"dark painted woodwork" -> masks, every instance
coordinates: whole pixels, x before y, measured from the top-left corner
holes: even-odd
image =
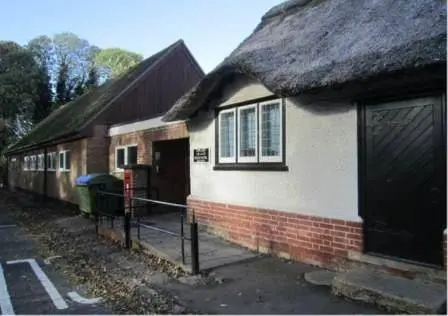
[[[190,181],[189,154],[189,139],[187,138],[182,139],[159,141],[153,143],[153,166],[152,185],[156,188],[159,193],[158,199],[163,201],[182,204],[186,204],[187,197],[190,193],[190,189],[189,185]],[[161,210],[169,210],[169,207],[160,207]],[[173,211],[179,211],[179,208],[174,208]],[[159,159],[155,156],[158,155]]]
[[[364,220],[364,251],[434,265],[443,265],[443,232],[446,226],[446,126],[445,105],[441,97],[424,98],[379,104],[365,104],[360,106],[359,114],[360,186],[360,214]]]
[[[99,119],[95,120],[95,124],[121,124],[144,120],[162,115],[183,95],[193,87],[204,75],[200,67],[196,62],[186,46],[182,43],[166,56],[151,66],[146,75],[135,85],[123,94]]]

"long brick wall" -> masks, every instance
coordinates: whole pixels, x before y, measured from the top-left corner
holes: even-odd
[[[233,242],[264,253],[271,253],[282,257],[325,267],[336,267],[345,261],[349,250],[362,252],[362,223],[304,215],[227,204],[215,203],[189,199],[188,204],[194,212],[197,220],[209,230]]]

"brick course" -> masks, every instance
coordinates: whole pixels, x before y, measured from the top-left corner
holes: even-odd
[[[197,220],[209,230],[231,241],[264,253],[271,253],[286,258],[304,262],[324,267],[336,267],[347,259],[348,251],[362,252],[362,223],[304,215],[219,203],[208,202],[189,199],[188,204],[194,212]]]

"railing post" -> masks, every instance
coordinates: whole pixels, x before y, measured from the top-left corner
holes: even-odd
[[[194,274],[198,274],[200,270],[199,263],[199,255],[198,234],[198,225],[195,219],[194,210],[193,213],[192,220],[190,224],[191,242],[191,257],[192,273]]]
[[[140,217],[141,216],[137,215],[137,237],[140,242],[141,237],[140,234]]]
[[[180,217],[181,221],[181,250],[182,260],[182,264],[185,264],[185,248],[184,243],[185,245],[184,227],[184,215],[181,213]]]
[[[94,210],[95,226],[96,235],[98,236],[99,232],[99,200],[100,202],[99,194],[100,196],[99,192],[95,192],[95,199],[96,201]]]
[[[128,249],[132,248],[131,247],[131,223],[132,205],[132,201],[129,197],[129,201],[128,208],[125,208],[124,221],[125,242],[125,247]]]

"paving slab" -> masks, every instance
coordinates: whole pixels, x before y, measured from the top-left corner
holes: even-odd
[[[358,269],[336,275],[332,283],[332,292],[337,295],[347,297],[355,300],[373,303],[379,306],[393,311],[400,312],[422,314],[430,314],[443,313],[446,308],[446,285],[414,279],[413,280],[364,269]]]
[[[337,272],[326,270],[316,270],[318,271],[314,271],[306,272],[304,275],[304,279],[308,282],[315,285],[331,286],[333,279],[336,275]]]
[[[140,228],[140,239],[138,239],[138,229],[134,222],[132,229],[132,240],[138,240],[141,246],[158,255],[180,266],[185,270],[190,271],[191,263],[191,244],[189,240],[184,240],[185,263],[182,262],[181,241],[180,237],[171,235],[157,229],[161,229],[177,233],[180,233],[180,215],[175,213],[170,214],[162,214],[149,217],[141,220],[140,223],[146,224],[147,228],[143,227]],[[257,258],[258,254],[249,250],[226,241],[221,238],[203,230],[199,230],[199,258],[201,271],[205,271],[226,265]],[[190,225],[184,222],[184,232],[186,237],[190,238]],[[114,226],[117,229],[122,229],[122,223],[116,222]],[[153,230],[147,227],[153,227]]]

